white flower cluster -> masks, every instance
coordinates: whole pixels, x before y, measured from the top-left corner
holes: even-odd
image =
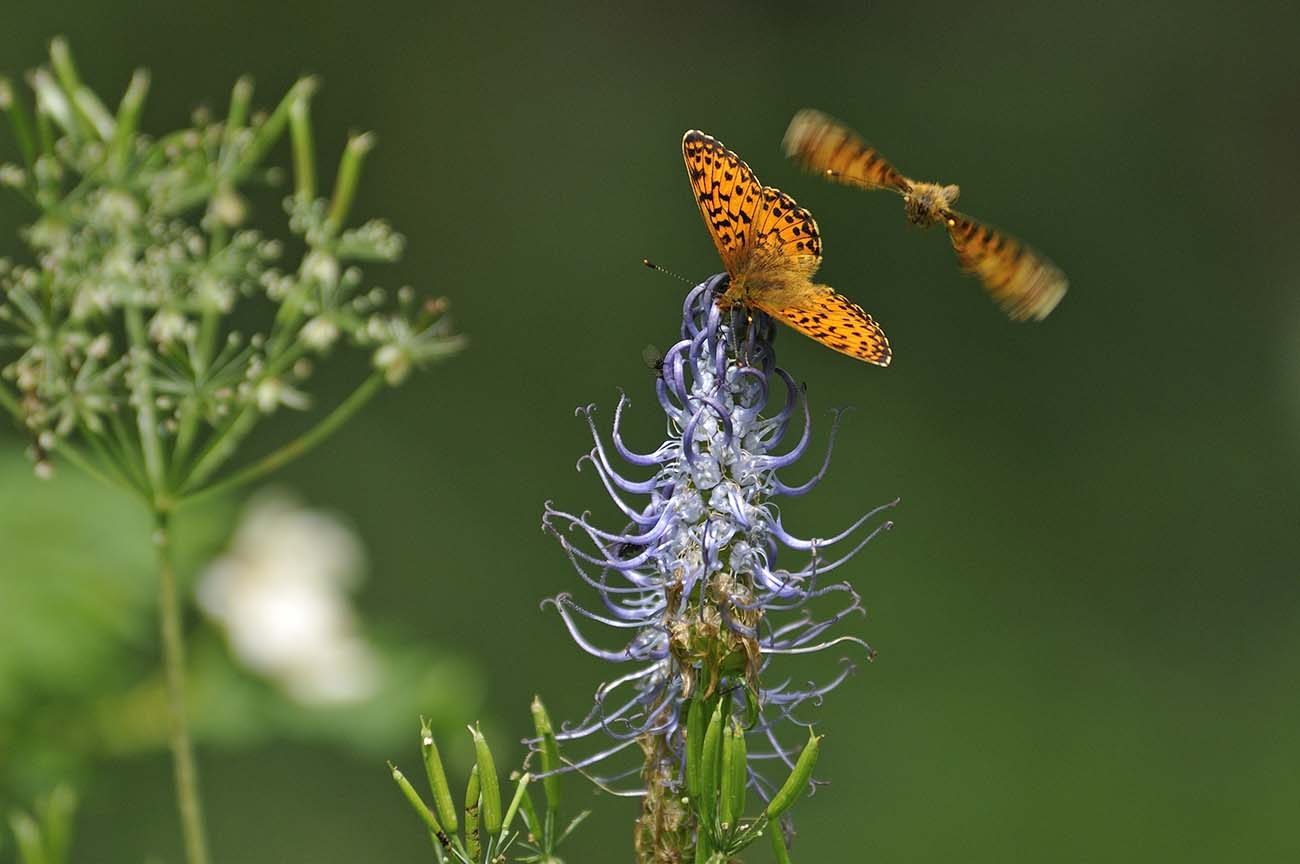
[[[345,226],[364,158],[374,143],[371,135],[354,136],[345,147],[332,197],[317,196],[309,108],[315,81],[299,80],[270,114],[251,113],[252,85],[244,79],[235,86],[226,119],[196,112],[192,126],[155,138],[136,132],[149,77],[137,72],[114,115],[78,79],[64,45],[52,52],[52,69],[32,73],[36,120],[8,82],[0,78],[0,109],[10,117],[22,162],[0,166],[0,182],[26,200],[37,216],[21,235],[32,257],[27,263],[0,262],[0,403],[30,432],[38,462],[51,451],[85,449],[107,474],[154,500],[181,498],[206,482],[262,417],[282,407],[305,410],[313,404],[305,384],[315,368],[312,359],[345,342],[370,353],[379,380],[398,385],[413,368],[459,350],[441,301],[417,303],[410,288],[391,293],[366,285],[359,263],[392,261],[402,253],[403,239],[381,220]],[[252,182],[275,183],[283,173],[262,163],[286,129],[294,141],[294,190],[285,200],[290,230],[307,248],[296,266],[284,267],[285,243],[246,226],[251,209],[240,190]]]
[[[312,704],[356,702],[375,693],[380,664],[373,648],[360,633],[349,595],[359,582],[365,561],[359,541],[347,526],[330,514],[304,508],[283,494],[264,492],[249,503],[229,551],[209,566],[199,581],[198,602],[203,611],[221,627],[235,656],[251,670],[274,681],[296,700]]]

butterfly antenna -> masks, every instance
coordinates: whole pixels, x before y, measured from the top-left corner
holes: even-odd
[[[642,263],[648,268],[669,276],[689,285],[693,285],[693,282],[672,271],[658,265],[651,261],[647,258],[643,258]]]

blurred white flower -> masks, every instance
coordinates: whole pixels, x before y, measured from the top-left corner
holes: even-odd
[[[294,387],[277,377],[271,376],[264,379],[256,385],[255,396],[259,410],[267,414],[272,413],[282,404],[292,409],[305,410],[310,407],[310,398],[302,391]]]
[[[249,502],[229,552],[211,564],[202,577],[198,589],[198,604],[224,631],[233,653],[250,669],[274,681],[292,697],[304,703],[342,703],[362,700],[376,691],[379,662],[371,646],[360,633],[349,595],[360,582],[364,561],[361,545],[350,529],[330,514],[305,508],[283,493],[263,492]]]
[[[339,335],[339,326],[327,316],[318,316],[308,321],[300,332],[301,339],[312,349],[318,351],[324,351],[333,345]]]

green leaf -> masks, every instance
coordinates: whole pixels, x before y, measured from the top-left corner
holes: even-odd
[[[36,809],[41,826],[48,858],[51,864],[63,864],[67,861],[71,845],[73,822],[78,803],[77,795],[68,785],[59,784],[46,797],[37,802]]]
[[[556,847],[560,846],[591,813],[591,811],[587,810],[580,813],[572,819],[557,839],[554,845]]]

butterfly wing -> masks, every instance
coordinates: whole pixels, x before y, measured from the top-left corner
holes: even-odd
[[[776,252],[791,266],[812,275],[820,264],[822,244],[818,225],[808,210],[799,206],[788,194],[772,187],[762,187],[761,192],[761,203],[755,214],[752,227],[755,244]]]
[[[955,251],[964,269],[978,276],[990,295],[1013,320],[1042,320],[1054,309],[1067,291],[1068,282],[1064,274],[1044,257],[1017,239],[956,212],[947,212],[945,223]]]
[[[834,181],[869,189],[890,189],[906,193],[911,187],[911,182],[876,151],[867,145],[853,130],[836,120],[816,110],[802,109],[792,119],[783,141],[786,154],[807,171],[821,174]]]
[[[847,298],[824,285],[809,285],[809,289],[793,296],[765,298],[755,302],[755,306],[771,316],[833,350],[882,367],[890,365],[892,354],[888,340],[879,324],[866,312]]]
[[[744,301],[836,351],[885,367],[891,360],[891,351],[883,331],[867,312],[829,288],[810,281],[821,260],[822,243],[817,223],[810,213],[781,190],[762,186],[744,161],[714,138],[693,129],[683,137],[683,156],[700,211],[729,273],[750,286]]]
[[[746,163],[711,136],[697,130],[690,130],[683,136],[682,149],[690,183],[706,225],[727,270],[734,276],[743,266],[751,245],[753,219],[762,203],[764,189]]]

